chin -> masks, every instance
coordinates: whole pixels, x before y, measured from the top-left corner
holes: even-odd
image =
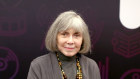
[[[72,53],[68,52],[63,54],[66,56],[71,57],[75,55],[76,55],[76,53]]]

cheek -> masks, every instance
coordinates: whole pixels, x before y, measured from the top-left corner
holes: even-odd
[[[57,45],[58,47],[61,43],[61,41],[59,40],[57,40]]]
[[[64,44],[64,40],[62,39],[58,39],[57,42],[57,46],[63,45]]]
[[[83,41],[82,40],[78,40],[77,43],[78,46],[81,47]]]
[[[57,39],[56,42],[57,40],[57,44],[58,46],[61,42],[61,37],[60,39],[59,35],[57,35]]]

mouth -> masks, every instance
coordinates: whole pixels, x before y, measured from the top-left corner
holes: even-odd
[[[75,48],[73,47],[64,47],[65,49],[72,50]]]

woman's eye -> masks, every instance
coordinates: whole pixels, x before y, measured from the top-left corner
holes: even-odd
[[[66,36],[68,34],[66,33],[62,33],[63,36]]]
[[[65,32],[64,34],[61,35],[66,36]]]
[[[73,36],[78,37],[80,36],[80,34],[76,34]]]
[[[80,35],[75,35],[77,37]]]

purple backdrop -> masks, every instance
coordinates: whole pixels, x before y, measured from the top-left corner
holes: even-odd
[[[91,36],[92,44],[92,53],[88,55],[87,56],[93,59],[98,63],[101,73],[101,75],[102,79],[140,79],[140,61],[139,63],[140,57],[140,28],[133,30],[129,30],[123,27],[124,26],[120,23],[119,16],[119,0],[0,0],[0,79],[26,79],[31,61],[35,58],[48,52],[45,48],[44,45],[44,40],[46,33],[46,32],[51,24],[57,16],[60,13],[69,10],[74,10],[81,14],[84,19],[89,27]]]

